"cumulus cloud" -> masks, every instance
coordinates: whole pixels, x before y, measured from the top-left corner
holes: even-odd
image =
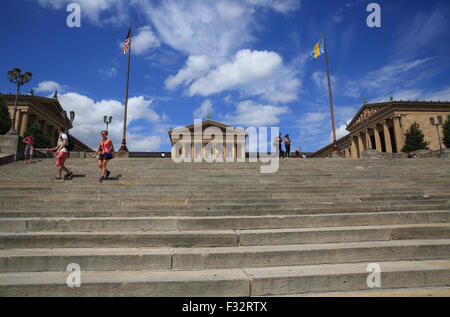
[[[134,54],[141,55],[148,52],[152,48],[160,46],[160,42],[153,33],[153,32],[150,26],[145,26],[139,28],[136,35],[133,36],[132,41],[132,51]],[[121,46],[123,48],[123,42]]]
[[[215,69],[211,71],[205,76],[195,81],[189,88],[189,95],[192,96],[198,94],[204,96],[208,96],[234,87],[240,85],[246,84],[253,81],[267,78],[274,74],[275,70],[282,64],[282,59],[277,53],[265,51],[253,51],[246,49],[238,52],[232,61],[221,65]]]
[[[269,105],[262,105],[250,100],[239,103],[237,106],[234,114],[229,114],[225,115],[224,119],[228,122],[233,125],[237,125],[251,127],[275,126],[281,122],[279,116],[289,113],[289,108],[285,106],[282,107]]]
[[[100,137],[100,131],[105,128],[103,120],[104,115],[113,116],[113,122],[109,127],[110,137],[118,150],[122,141],[123,117],[124,106],[121,102],[114,100],[106,100],[96,101],[89,97],[73,92],[59,94],[58,99],[65,110],[70,111],[75,111],[76,115],[74,123],[74,128],[70,130],[73,135],[92,148],[97,148]],[[146,133],[129,133],[134,130],[127,130],[127,144],[131,151],[156,151],[167,139],[166,133],[167,129],[161,125],[161,121],[168,119],[166,115],[161,116],[152,109],[153,100],[141,96],[129,98],[128,107],[128,118],[127,120],[129,125],[137,121],[144,122],[144,129]],[[45,87],[45,83],[41,83],[41,87]],[[148,129],[149,126],[153,128],[150,132]],[[151,133],[156,135],[147,135]]]
[[[204,101],[200,107],[196,109],[193,113],[194,118],[202,119],[206,117],[209,113],[210,114],[214,112],[214,110],[212,106],[212,102],[208,99]]]
[[[175,76],[171,76],[166,79],[165,83],[166,89],[172,90],[182,84],[188,85],[194,80],[204,75],[209,71],[213,64],[212,59],[205,55],[201,55],[199,56],[189,56],[188,60],[187,60],[185,65]]]
[[[35,92],[38,93],[46,93],[53,92],[56,90],[57,90],[61,93],[63,89],[62,88],[57,82],[51,81],[45,81],[38,84],[38,87],[35,88]]]

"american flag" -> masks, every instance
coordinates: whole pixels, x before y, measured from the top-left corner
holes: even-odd
[[[124,56],[127,52],[129,48],[131,39],[131,27],[130,27],[125,43],[123,50],[123,54]]]

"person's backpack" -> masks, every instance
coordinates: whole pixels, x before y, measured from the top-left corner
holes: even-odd
[[[75,144],[73,136],[69,134],[67,134],[68,139],[68,143],[66,147],[66,148],[68,151],[72,151],[74,147],[74,142]]]

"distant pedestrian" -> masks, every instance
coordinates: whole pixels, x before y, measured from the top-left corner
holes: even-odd
[[[275,140],[274,145],[278,147],[279,157],[281,158],[283,157],[282,142],[283,142],[282,135],[280,132],[277,138],[275,138]]]
[[[27,164],[27,158],[29,155],[30,161],[30,165],[32,162],[34,147],[34,138],[33,134],[31,134],[25,138],[24,138],[23,142],[28,145],[26,145],[24,154],[25,158],[25,162],[23,163]]]
[[[109,132],[105,130],[101,132],[102,138],[100,142],[100,144],[96,152],[92,157],[96,157],[98,153],[100,153],[98,159],[98,167],[102,170],[102,174],[99,180],[101,184],[105,178],[109,177],[110,173],[111,172],[107,170],[107,165],[109,161],[110,160],[114,158],[114,156],[115,150],[111,140],[107,137]]]
[[[296,158],[300,158],[300,149],[296,149]]]
[[[56,179],[61,181],[62,177],[62,171],[66,171],[66,178],[72,176],[73,172],[67,169],[64,165],[66,160],[67,160],[69,153],[68,149],[69,143],[68,137],[66,133],[65,132],[65,128],[61,127],[58,131],[59,136],[57,145],[55,148],[47,149],[45,150],[50,151],[56,151],[56,157],[57,175]]]
[[[285,146],[286,152],[286,157],[288,158],[290,154],[291,140],[289,138],[289,134],[287,134],[284,139]]]

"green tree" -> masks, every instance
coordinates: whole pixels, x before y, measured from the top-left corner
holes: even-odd
[[[0,98],[0,135],[3,135],[7,133],[10,129],[12,124],[8,108],[5,101],[1,95]]]
[[[448,115],[447,120],[444,122],[443,127],[443,142],[447,148],[450,148],[450,115]]]
[[[429,142],[425,141],[423,132],[422,132],[418,123],[414,122],[410,127],[405,135],[406,139],[405,140],[405,144],[401,151],[405,153],[409,153],[415,151],[424,149],[428,149]]]
[[[26,129],[24,136],[26,136],[25,137],[30,135],[33,134],[34,140],[34,147],[37,148],[46,148],[51,147],[51,141],[50,139],[43,131],[40,124],[36,123],[33,124],[33,125]]]

